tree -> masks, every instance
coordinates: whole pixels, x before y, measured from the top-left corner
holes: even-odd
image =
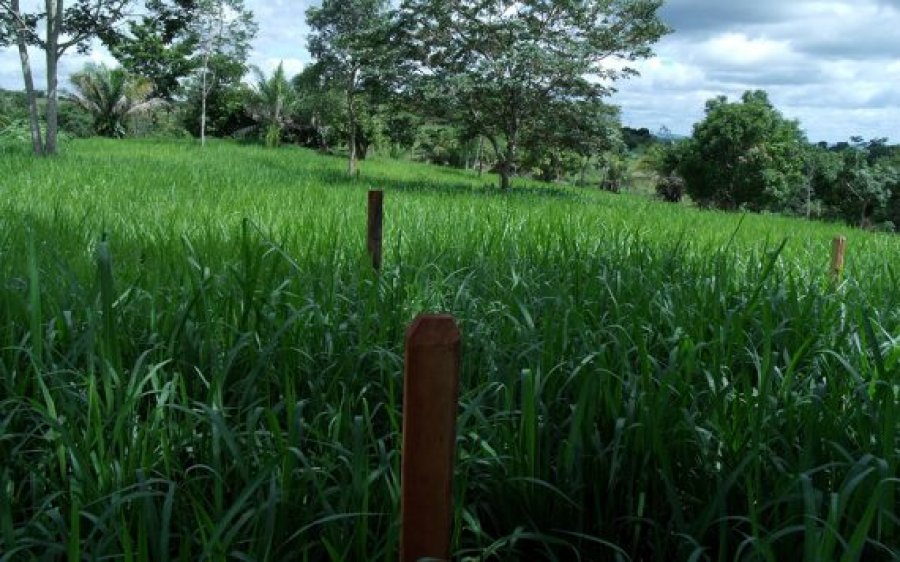
[[[683,162],[688,143],[672,141],[663,141],[650,145],[641,161],[641,167],[655,176],[655,190],[658,197],[667,202],[678,203],[682,201],[685,193],[685,182],[678,174],[678,170]],[[670,134],[660,137],[669,138]]]
[[[126,16],[125,10],[132,0],[74,0],[67,8],[63,0],[44,0],[44,12],[31,14],[23,13],[18,0],[0,0],[0,25],[4,30],[0,34],[8,40],[10,36],[15,37],[19,52],[26,91],[29,99],[32,142],[35,153],[49,155],[57,153],[59,97],[58,86],[58,67],[60,58],[70,49],[75,48],[81,52],[87,52],[89,40],[105,33]],[[27,51],[27,45],[35,45],[45,52],[47,82],[46,131],[42,138],[37,110],[36,93],[33,84],[31,65]],[[38,30],[41,24],[44,29],[44,38],[39,37]]]
[[[883,160],[889,151],[883,138],[866,143],[860,137],[853,137],[850,143],[842,143],[830,148],[820,148],[813,150],[809,158],[811,166],[811,186],[816,198],[822,202],[826,215],[863,228],[871,227],[880,222],[895,222],[889,207],[896,184],[900,178],[900,174]]]
[[[295,114],[300,124],[299,139],[304,145],[326,151],[330,150],[332,143],[336,141],[338,124],[345,121],[343,95],[328,79],[320,64],[314,64],[305,67],[301,73],[293,77],[291,81],[298,98],[295,108]]]
[[[844,168],[838,175],[837,181],[842,193],[838,206],[843,217],[849,222],[863,228],[873,227],[873,217],[878,216],[891,198],[891,188],[896,180],[896,176],[893,170],[878,164],[870,164],[865,161],[865,153],[858,151],[846,151],[844,157]]]
[[[386,0],[324,0],[320,6],[311,8],[307,11],[307,22],[312,31],[308,45],[309,50],[329,82],[342,85],[345,101],[348,136],[348,174],[354,175],[357,169],[360,129],[360,99],[363,94],[375,91],[384,78],[383,71],[387,71],[386,57],[388,40],[386,35],[390,21]]]
[[[104,33],[102,38],[111,53],[130,74],[148,78],[154,83],[156,96],[170,101],[174,100],[182,80],[195,71],[198,62],[193,56],[197,48],[198,38],[191,25],[198,12],[198,0],[147,0],[145,6],[147,13],[127,24],[127,31],[116,28]]]
[[[22,14],[19,0],[9,0],[9,3],[0,1],[0,40],[0,46],[15,42],[17,46],[23,75],[27,101],[30,132],[33,152],[37,155],[43,154],[44,148],[36,95],[28,50],[28,40],[36,26],[37,16]]]
[[[706,118],[695,126],[679,170],[686,183],[686,189],[693,199],[702,205],[728,209],[736,209],[743,206],[753,210],[797,210],[805,200],[802,152],[806,142],[797,122],[785,119],[771,104],[765,91],[745,92],[740,102],[729,102],[724,96],[707,101]]]
[[[159,98],[152,97],[154,86],[148,79],[131,75],[122,68],[110,69],[103,65],[89,64],[81,71],[71,76],[71,81],[74,88],[73,101],[92,116],[95,134],[112,137],[123,137],[126,132],[126,119],[165,106],[165,101]]]
[[[223,137],[232,136],[255,125],[244,107],[251,92],[249,85],[240,80],[246,71],[244,65],[220,60],[211,63],[212,75],[214,72],[215,87],[210,88],[204,99],[200,81],[194,78],[189,81],[185,89],[186,98],[182,106],[182,115],[184,128],[197,138],[214,136]],[[205,132],[200,129],[205,126]]]
[[[598,97],[582,100],[570,100],[554,101],[539,114],[528,128],[523,144],[531,160],[537,160],[542,179],[552,181],[560,179],[564,173],[578,173],[579,185],[584,185],[586,172],[592,160],[607,151],[620,151],[625,149],[621,139],[618,109],[605,103]]]
[[[266,145],[270,147],[275,147],[280,143],[281,137],[285,128],[292,123],[291,118],[296,105],[298,96],[286,76],[283,68],[283,64],[279,64],[271,77],[267,78],[260,69],[254,68],[257,80],[248,99],[247,106],[247,111],[263,132]]]
[[[189,26],[190,32],[196,35],[197,43],[197,66],[195,87],[200,103],[200,132],[201,144],[205,145],[207,133],[209,97],[215,90],[240,81],[246,71],[246,62],[251,41],[256,36],[257,26],[253,17],[253,13],[244,6],[244,0],[197,0],[195,17]]]
[[[410,55],[416,62],[416,69],[409,77],[408,85],[425,90],[431,108],[445,108],[442,117],[463,122],[465,127],[479,131],[489,140],[500,157],[501,188],[508,188],[511,177],[516,171],[521,143],[541,118],[552,118],[548,111],[565,105],[603,97],[610,92],[609,81],[637,74],[632,68],[619,69],[605,63],[612,58],[633,61],[651,56],[651,45],[669,31],[657,15],[663,0],[601,0],[578,2],[549,2],[545,0],[481,0],[474,2],[462,0],[404,0],[401,5],[401,21]]]

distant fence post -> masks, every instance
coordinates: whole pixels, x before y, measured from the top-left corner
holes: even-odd
[[[847,243],[847,239],[843,236],[834,237],[832,247],[831,276],[833,281],[839,281],[845,266],[845,259]]]
[[[370,190],[368,193],[368,213],[367,236],[367,249],[372,259],[373,268],[377,271],[381,271],[382,259],[383,215],[383,191],[379,190]]]
[[[406,331],[402,437],[401,517],[400,562],[413,562],[423,559],[449,560],[452,517],[452,490],[460,359],[460,333],[453,317],[448,315],[424,315],[416,319]]]

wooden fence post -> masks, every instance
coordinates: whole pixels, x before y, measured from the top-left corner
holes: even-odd
[[[838,282],[843,272],[845,265],[845,258],[847,243],[847,239],[843,236],[834,237],[832,248],[831,276],[833,281]]]
[[[424,315],[416,319],[406,331],[403,410],[400,562],[414,562],[424,558],[449,561],[452,517],[452,487],[455,447],[460,357],[460,333],[453,317],[448,315]]]
[[[382,263],[383,212],[383,191],[379,190],[370,190],[368,193],[368,214],[367,237],[367,249],[372,259],[373,267],[376,271],[380,271]]]

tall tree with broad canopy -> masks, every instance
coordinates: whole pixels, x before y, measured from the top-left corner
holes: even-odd
[[[577,0],[573,1],[533,0],[403,0],[400,9],[400,21],[409,55],[415,62],[415,69],[409,76],[409,86],[423,91],[427,107],[449,109],[441,117],[461,122],[465,128],[480,131],[494,146],[500,157],[501,188],[507,189],[518,164],[519,150],[524,138],[553,116],[549,112],[568,104],[576,104],[609,95],[611,81],[637,74],[627,63],[652,56],[651,45],[670,30],[657,16],[663,0]],[[625,61],[624,65],[610,64],[612,60]]]
[[[390,20],[387,0],[324,0],[320,6],[311,8],[307,11],[307,22],[312,31],[308,44],[309,51],[317,61],[317,65],[327,77],[329,82],[340,84],[344,93],[348,131],[348,174],[354,175],[357,170],[360,99],[363,94],[374,91],[384,84],[389,66],[386,62],[389,51],[387,36]]]
[[[83,53],[89,49],[89,41],[108,31],[126,16],[126,10],[132,0],[76,0],[69,2],[62,0],[44,0],[44,11],[36,13],[22,13],[19,0],[0,0],[0,41],[9,41],[10,36],[14,38],[18,47],[26,92],[29,100],[30,122],[33,149],[36,154],[51,155],[57,152],[59,105],[58,76],[59,59],[68,51],[74,48]],[[36,46],[45,53],[47,84],[46,131],[42,133],[38,116],[35,90],[32,75],[31,64],[27,50],[28,45]],[[44,32],[43,37],[38,33],[41,26]]]
[[[727,209],[736,209],[743,206],[756,211],[770,209],[785,210],[802,208],[807,198],[803,156],[806,140],[796,121],[786,119],[774,108],[764,91],[747,91],[738,102],[729,102],[724,96],[708,100],[706,107],[706,117],[694,127],[693,137],[688,143],[679,171],[686,183],[686,190],[694,200],[703,205]]]
[[[291,79],[292,85],[297,94],[297,102],[295,106],[295,115],[301,125],[300,139],[303,144],[328,152],[338,136],[338,124],[345,121],[343,95],[328,78],[327,74],[319,63],[304,67],[302,72]]]
[[[116,27],[103,34],[101,38],[112,54],[130,74],[147,78],[154,84],[156,96],[173,102],[182,80],[194,72],[198,62],[194,56],[199,38],[191,26],[199,8],[199,0],[147,0],[144,5],[145,12],[122,27]]]

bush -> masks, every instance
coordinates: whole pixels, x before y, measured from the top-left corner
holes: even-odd
[[[675,174],[672,174],[658,179],[656,183],[656,193],[658,197],[667,202],[673,203],[677,203],[681,202],[685,194],[685,184],[684,180]]]
[[[27,152],[31,150],[31,129],[28,120],[20,119],[10,121],[6,126],[0,125],[0,153],[21,152]],[[58,136],[58,142],[61,147],[71,140],[72,136],[62,129]]]
[[[58,117],[60,130],[76,138],[86,138],[94,136],[94,119],[90,114],[72,103],[61,103],[59,106],[59,113]]]
[[[687,193],[702,206],[735,210],[739,209],[783,211],[802,199],[805,180],[802,157],[805,138],[797,122],[785,118],[774,107],[764,91],[745,92],[740,101],[730,103],[724,96],[707,101],[705,119],[695,125],[692,139],[684,145],[678,172],[685,181]]]

